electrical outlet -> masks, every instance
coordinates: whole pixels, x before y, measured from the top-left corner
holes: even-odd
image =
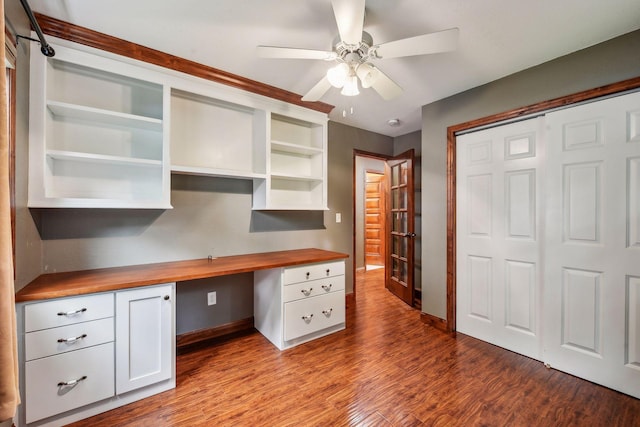
[[[207,295],[207,302],[209,306],[217,304],[216,303],[216,292],[209,292]]]

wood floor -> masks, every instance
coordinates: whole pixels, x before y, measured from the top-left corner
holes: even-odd
[[[634,426],[640,425],[640,400],[544,367],[541,363],[460,334],[451,337],[422,323],[418,311],[407,306],[384,289],[382,281],[383,270],[374,270],[359,277],[356,302],[348,309],[347,330],[283,352],[279,351],[257,332],[191,350],[177,357],[177,388],[144,400],[88,419],[72,425],[97,427],[130,426]]]

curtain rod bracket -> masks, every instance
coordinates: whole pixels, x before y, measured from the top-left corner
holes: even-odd
[[[41,48],[41,53],[48,57],[53,57],[55,54],[55,50],[47,43],[40,27],[29,5],[26,0],[20,0],[21,3],[30,21],[31,25],[37,34],[39,40],[36,40],[29,37],[21,36],[17,35],[18,38],[23,38],[35,41],[39,41]]]
[[[50,57],[54,57],[55,53],[54,49],[49,45],[45,46],[47,47],[41,47],[41,51],[45,56]],[[36,42],[40,42],[40,40],[29,37],[16,34],[16,38],[19,45],[19,43],[20,39],[24,39]]]

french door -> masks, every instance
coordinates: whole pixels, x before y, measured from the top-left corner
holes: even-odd
[[[457,137],[457,330],[547,363],[552,367],[640,398],[640,93],[633,93],[548,113],[544,117],[467,134]]]
[[[389,179],[388,216],[387,262],[385,286],[388,290],[408,304],[413,306],[414,292],[414,242],[416,234],[414,228],[414,186],[413,171],[414,151],[410,150],[386,161],[386,168]]]

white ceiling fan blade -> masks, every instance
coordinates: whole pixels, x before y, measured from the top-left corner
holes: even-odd
[[[311,59],[332,60],[336,58],[336,53],[331,51],[326,51],[306,49],[268,46],[257,46],[258,55],[262,58],[289,59]]]
[[[378,57],[383,59],[437,53],[455,50],[457,46],[459,31],[458,27],[447,30],[399,40],[381,44],[376,49],[376,53]]]
[[[365,4],[365,0],[332,0],[332,5],[341,40],[346,44],[351,45],[356,45],[361,42],[364,22]]]
[[[371,87],[385,100],[390,100],[399,96],[403,93],[403,89],[398,85],[394,81],[381,71],[377,67],[375,70],[375,78],[372,79],[371,83]]]
[[[325,75],[313,88],[312,88],[302,97],[302,101],[308,101],[310,102],[317,101],[332,87],[329,81]]]

